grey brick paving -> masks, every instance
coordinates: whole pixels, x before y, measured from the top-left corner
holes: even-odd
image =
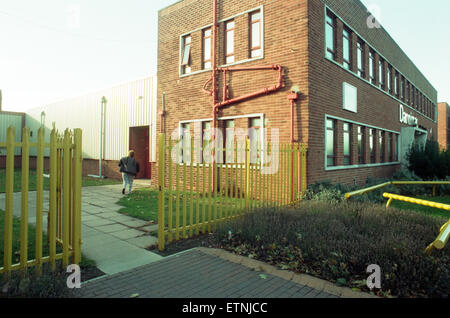
[[[127,298],[134,294],[138,294],[142,298],[152,297],[157,298],[236,298],[240,297],[273,298],[278,297],[287,298],[316,297],[324,298],[332,295],[265,273],[266,279],[261,278],[261,273],[241,265],[229,262],[194,249],[181,254],[165,258],[159,261],[123,272],[84,283],[78,293],[79,297],[100,297]]]

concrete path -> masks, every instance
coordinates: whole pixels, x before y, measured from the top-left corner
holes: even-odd
[[[83,187],[82,192],[82,251],[84,255],[96,261],[98,268],[107,274],[113,274],[156,261],[163,258],[159,255],[148,251],[143,248],[156,244],[158,240],[148,233],[157,229],[156,225],[118,213],[121,207],[115,203],[123,196],[121,192],[121,184],[96,187]],[[29,195],[29,224],[35,224],[36,192],[32,191]],[[21,193],[14,193],[14,215],[20,218],[21,208]],[[44,191],[44,230],[47,230],[47,217],[49,206],[48,191]],[[5,195],[0,193],[0,209],[4,210],[5,202]]]
[[[89,281],[83,284],[78,292],[80,297],[91,298],[95,297],[122,298],[138,297],[143,298],[337,298],[337,296],[319,289],[313,288],[271,274],[256,271],[246,266],[229,261],[205,252],[201,249],[194,249],[186,252],[164,258],[163,260],[146,265],[121,273]]]

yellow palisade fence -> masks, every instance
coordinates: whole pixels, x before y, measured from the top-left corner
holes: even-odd
[[[0,211],[0,217],[4,217],[4,246],[0,246],[3,250],[3,265],[0,269],[0,274],[10,275],[11,271],[18,270],[24,272],[30,267],[34,267],[37,274],[41,274],[43,263],[51,263],[51,269],[55,271],[57,260],[62,260],[62,266],[67,267],[69,263],[78,264],[81,260],[81,185],[82,163],[82,130],[76,129],[72,132],[67,130],[60,136],[54,128],[50,136],[50,143],[45,142],[45,131],[42,126],[38,131],[36,143],[30,143],[30,129],[25,127],[22,132],[22,142],[14,142],[15,133],[15,127],[9,127],[7,131],[7,139],[5,143],[0,143],[0,147],[6,147],[6,162],[5,209],[4,214]],[[34,248],[35,254],[33,259],[29,259],[29,208],[28,204],[29,194],[29,185],[30,151],[33,147],[37,149],[36,164],[36,173],[35,244]],[[49,205],[47,231],[48,241],[43,241],[43,234],[45,230],[43,226],[44,210],[44,173],[45,153],[48,148],[49,155]],[[21,208],[14,207],[14,148],[21,148],[21,186],[20,190],[21,198]],[[20,251],[14,251],[13,232],[14,215],[20,218]],[[13,263],[13,257],[16,252],[20,252],[20,261],[17,265]],[[43,256],[44,246],[48,251],[48,255]]]
[[[306,189],[306,159],[307,147],[303,143],[283,144],[251,145],[250,139],[228,141],[226,147],[212,149],[211,144],[195,146],[194,138],[185,137],[185,141],[166,141],[166,134],[160,134],[158,141],[158,248],[163,251],[166,243],[200,234],[214,231],[219,223],[236,218],[255,209],[266,207],[276,208],[300,201]],[[216,160],[211,159],[213,153]]]

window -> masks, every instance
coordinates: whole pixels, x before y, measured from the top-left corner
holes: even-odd
[[[371,83],[374,84],[375,84],[375,59],[374,54],[371,50],[369,53],[369,78]]]
[[[326,53],[326,57],[330,59],[335,60],[336,56],[335,46],[336,39],[335,41],[336,29],[336,21],[334,16],[329,12],[327,12],[325,30]]]
[[[398,157],[398,144],[399,136],[398,134],[394,134],[393,145],[393,160],[394,162],[398,162],[399,158]]]
[[[182,132],[181,130],[182,148],[182,162],[185,163],[190,163],[191,161],[191,156],[190,152],[191,148],[190,125],[189,123],[185,123],[181,125]]]
[[[391,66],[388,65],[387,70],[387,88],[389,93],[392,94],[392,70]]]
[[[357,44],[357,60],[358,74],[360,77],[364,77],[365,76],[364,63],[364,46],[362,42],[358,41]]]
[[[225,35],[225,49],[226,57],[225,55],[226,60],[225,62],[226,64],[233,63],[235,62],[234,51],[234,32],[235,24],[234,20],[232,20],[225,23],[226,28],[225,29],[226,34]]]
[[[202,159],[201,159],[203,163],[211,162],[211,160],[206,160],[205,155],[209,157],[211,153],[211,152],[208,151],[208,147],[211,141],[211,122],[202,122]]]
[[[353,112],[357,113],[357,88],[345,82],[343,84],[343,109]]]
[[[182,74],[187,74],[191,73],[191,69],[190,65],[191,61],[190,55],[191,49],[191,37],[192,36],[188,35],[184,37],[183,36],[182,47],[183,47],[182,54],[182,59],[181,63],[182,69]]]
[[[235,124],[234,120],[228,120],[226,121],[225,122],[225,152],[225,163],[233,163],[235,162],[234,158],[234,154],[235,146],[234,148],[235,132]]]
[[[382,163],[384,162],[384,144],[385,140],[384,136],[384,132],[380,131],[378,131],[379,145],[379,162]]]
[[[344,66],[347,70],[351,70],[351,47],[352,49],[351,40],[351,35],[350,31],[344,28],[343,31],[343,60]]]
[[[410,84],[408,81],[406,84],[406,103],[409,104],[410,104],[410,96],[411,92],[410,88]]]
[[[250,162],[251,164],[255,164],[260,163],[260,154],[262,150],[261,135],[261,118],[250,118],[249,121],[249,126],[250,130],[249,134],[250,144]]]
[[[394,86],[395,94],[398,98],[399,94],[399,90],[398,88],[399,86],[399,82],[398,84],[399,78],[398,73],[395,73],[395,75]]]
[[[374,140],[375,136],[374,133],[374,129],[369,129],[369,145],[370,157],[370,161],[371,163],[375,163],[375,157]]]
[[[329,119],[327,119],[327,123],[326,142],[327,166],[331,167],[336,165],[336,153],[335,144],[336,146],[335,137],[336,137],[335,130],[335,120]]]
[[[387,154],[388,162],[393,162],[392,152],[392,148],[391,148],[393,144],[393,134],[391,133],[387,133],[387,132],[385,133],[389,135],[388,136],[386,139],[387,143]]]
[[[365,151],[364,147],[365,141],[365,130],[363,127],[359,126],[358,127],[358,163],[360,164],[364,164],[365,160],[364,155]]]
[[[250,57],[253,58],[262,56],[262,41],[261,32],[262,34],[261,25],[261,14],[260,10],[250,14],[250,49]]]
[[[402,76],[400,83],[400,98],[403,102],[405,98],[405,84],[404,79]]]
[[[380,57],[379,64],[379,87],[384,90],[385,88],[385,75],[384,66],[384,62]]]
[[[351,165],[352,161],[351,155],[352,151],[351,142],[351,125],[347,123],[344,123],[343,128],[343,138],[344,138],[343,142],[344,150],[343,148],[344,158],[344,165]]]
[[[211,60],[212,56],[212,48],[211,43],[212,45],[211,38],[212,32],[211,28],[210,28],[203,31],[203,69],[210,69],[212,66]]]

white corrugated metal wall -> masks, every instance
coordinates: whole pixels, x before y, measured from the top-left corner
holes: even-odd
[[[129,145],[129,127],[148,126],[150,139],[149,144],[149,157],[153,163],[156,159],[156,103],[157,85],[156,76],[147,78],[123,84],[112,88],[94,92],[78,97],[62,101],[27,111],[26,120],[26,126],[31,128],[33,132],[32,140],[36,140],[41,120],[41,113],[45,112],[46,139],[48,142],[53,121],[58,130],[78,128],[83,129],[83,156],[87,159],[98,159],[100,155],[100,137],[101,103],[102,97],[105,96],[107,101],[105,113],[105,139],[104,160],[118,160],[127,154]]]
[[[15,142],[21,142],[22,126],[22,115],[16,114],[0,113],[0,142],[6,142],[7,134],[7,128],[12,125],[15,129]],[[6,148],[0,148],[0,155],[6,155]],[[20,148],[15,148],[15,155],[20,155],[21,152]]]

